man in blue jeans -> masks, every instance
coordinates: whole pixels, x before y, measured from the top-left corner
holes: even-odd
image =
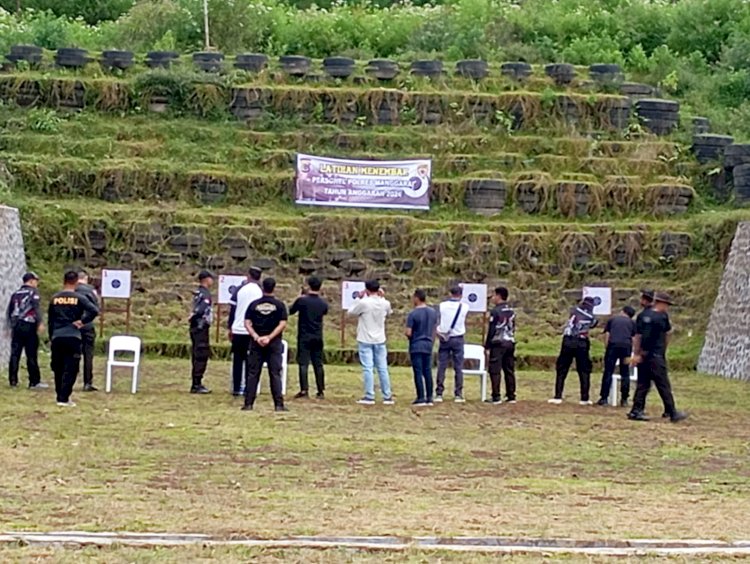
[[[408,315],[405,333],[409,341],[409,350],[414,376],[417,398],[412,404],[416,407],[433,405],[432,353],[437,324],[437,312],[426,305],[426,294],[424,290],[418,288],[414,293],[413,298],[414,310]]]
[[[454,403],[464,403],[463,392],[463,378],[464,346],[466,329],[465,323],[469,307],[461,302],[462,294],[462,288],[457,285],[450,288],[450,298],[439,305],[439,322],[437,333],[440,340],[438,352],[438,361],[437,382],[435,402],[442,402],[444,389],[446,371],[449,363],[452,363],[455,372]]]
[[[384,405],[394,405],[387,363],[387,350],[386,343],[385,320],[392,312],[391,303],[384,298],[384,294],[377,280],[366,281],[365,291],[360,293],[354,303],[348,311],[349,315],[358,317],[357,337],[359,358],[363,369],[364,395],[357,403],[364,405],[374,405],[375,400],[373,368],[377,369]]]

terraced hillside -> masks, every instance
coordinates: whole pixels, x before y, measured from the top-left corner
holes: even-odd
[[[194,274],[205,265],[221,273],[241,273],[253,262],[282,281],[281,296],[292,301],[305,276],[313,272],[327,279],[326,294],[336,306],[326,334],[333,358],[348,359],[354,327],[348,326],[348,347],[340,350],[338,327],[339,280],[380,277],[397,309],[390,332],[394,350],[406,348],[399,331],[414,286],[426,287],[432,299],[440,298],[450,280],[509,283],[520,313],[521,355],[537,362],[554,355],[560,324],[583,284],[612,284],[618,305],[635,301],[641,286],[669,289],[677,297],[675,352],[687,365],[694,361],[737,220],[748,215],[723,202],[731,195],[733,166],[745,166],[745,146],[733,146],[735,161],[721,163],[729,138],[708,134],[705,120],[680,114],[677,102],[659,99],[651,86],[622,81],[614,66],[581,69],[568,66],[489,65],[485,75],[434,71],[434,66],[415,66],[393,78],[357,63],[344,79],[287,63],[252,71],[230,69],[227,62],[202,72],[185,60],[167,69],[134,68],[110,74],[91,65],[76,70],[7,68],[0,78],[0,159],[6,164],[9,187],[2,200],[21,208],[31,266],[45,274],[45,288],[50,291],[65,264],[132,268],[137,282],[133,328],[154,352],[181,354],[187,342],[185,319]],[[404,212],[302,209],[293,204],[295,152],[380,159],[432,156],[434,181],[431,212]],[[741,175],[737,175],[735,202],[742,198]],[[478,339],[482,320],[475,318],[473,332]]]

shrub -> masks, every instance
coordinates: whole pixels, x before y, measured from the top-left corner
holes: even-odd
[[[38,12],[48,11],[57,16],[61,16],[75,19],[80,17],[89,24],[95,24],[107,20],[114,20],[126,12],[132,7],[134,0],[0,0],[0,7],[12,12],[19,6],[24,10],[32,10]]]

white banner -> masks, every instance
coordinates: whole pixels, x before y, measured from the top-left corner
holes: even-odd
[[[218,304],[229,304],[234,290],[238,288],[247,280],[247,277],[243,275],[219,275]]]
[[[462,298],[462,302],[468,305],[470,312],[475,312],[482,313],[486,312],[488,307],[487,300],[487,293],[488,289],[486,284],[475,284],[463,283],[459,285],[463,288]]]
[[[365,290],[365,282],[361,281],[342,281],[341,302],[342,309],[347,310],[352,306],[358,294]]]
[[[307,205],[413,209],[428,210],[430,205],[431,170],[431,160],[427,159],[395,161],[368,161],[328,158],[302,154],[297,154],[296,203]]]
[[[108,298],[127,299],[131,297],[131,271],[127,270],[112,270],[102,269],[101,298]]]
[[[612,311],[612,289],[608,287],[584,287],[582,294],[583,298],[590,297],[594,298],[594,308],[593,313],[596,315],[611,315]]]

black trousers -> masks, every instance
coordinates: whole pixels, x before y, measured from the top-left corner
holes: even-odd
[[[192,347],[191,353],[192,369],[192,388],[200,387],[207,368],[208,362],[210,355],[210,327],[206,326],[202,328],[191,327],[190,332]]]
[[[83,379],[84,385],[93,385],[93,362],[96,336],[96,332],[94,328],[81,330],[82,344],[83,372]]]
[[[604,368],[600,393],[600,399],[607,400],[609,396],[612,382],[612,378],[616,364],[619,361],[620,374],[621,378],[620,389],[622,402],[629,398],[630,384],[630,368],[628,364],[628,360],[632,353],[631,347],[628,345],[609,344],[607,345],[604,360]]]
[[[38,362],[39,337],[37,331],[38,327],[36,324],[20,321],[12,331],[11,349],[9,365],[9,381],[11,385],[18,385],[18,375],[21,356],[25,351],[29,381],[29,385],[33,386],[39,383],[41,378]]]
[[[555,398],[562,399],[566,379],[571,366],[575,359],[576,365],[576,369],[579,376],[580,386],[580,397],[581,401],[589,401],[590,382],[590,378],[592,367],[592,362],[590,356],[590,340],[577,337],[564,337],[562,343],[561,349],[556,364],[556,375]]]
[[[250,346],[248,358],[248,370],[245,391],[245,405],[253,405],[256,399],[258,385],[263,365],[267,363],[270,376],[270,384],[274,405],[278,407],[285,405],[282,393],[283,344],[281,338],[277,338],[265,347],[261,346],[253,341]]]
[[[68,402],[72,393],[80,368],[81,352],[82,347],[81,343],[81,339],[72,337],[58,337],[53,340],[51,346],[51,364],[55,379],[55,388],[58,402]]]
[[[661,398],[664,405],[664,410],[670,417],[674,415],[676,411],[675,404],[668,375],[668,370],[665,356],[644,355],[643,360],[638,367],[638,377],[636,390],[633,405],[632,412],[643,412],[645,409],[646,398],[650,390],[651,384],[653,382]]]
[[[248,360],[249,348],[252,341],[249,335],[234,334],[232,337],[232,366],[233,388],[233,393],[239,393],[242,386],[243,377],[246,377],[248,369]]]
[[[299,371],[300,391],[309,391],[308,372],[310,363],[312,363],[315,376],[317,391],[320,394],[324,393],[325,387],[325,378],[323,358],[323,353],[324,347],[322,339],[309,339],[304,341],[298,340],[297,351],[297,359],[299,367]]]
[[[492,400],[499,400],[501,397],[501,374],[504,374],[506,390],[506,397],[508,401],[516,400],[515,358],[515,344],[510,342],[491,345],[489,352],[489,372],[492,388]]]

